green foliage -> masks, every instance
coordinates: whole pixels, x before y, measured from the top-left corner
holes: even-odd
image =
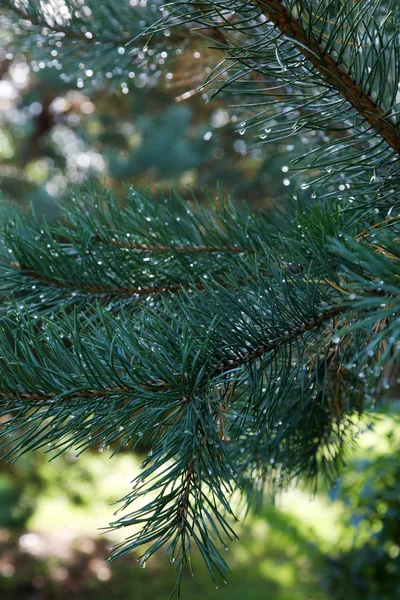
[[[194,23],[221,51],[222,61],[208,78],[219,90],[231,89],[248,115],[240,128],[252,127],[274,140],[300,131],[311,139],[303,165],[308,177],[284,215],[251,214],[226,200],[222,191],[204,206],[175,194],[161,202],[130,189],[123,211],[103,185],[73,189],[64,220],[54,224],[4,208],[0,292],[2,299],[1,359],[0,363],[2,438],[7,457],[47,446],[55,454],[72,447],[82,451],[94,444],[118,448],[144,442],[150,451],[130,492],[122,500],[121,515],[112,528],[133,527],[127,541],[114,548],[114,557],[140,548],[141,563],[164,546],[181,578],[186,562],[192,570],[191,547],[197,545],[214,582],[229,570],[220,549],[233,537],[231,495],[238,489],[253,507],[260,502],[267,482],[274,491],[300,478],[315,487],[320,476],[335,481],[357,433],[359,415],[373,408],[390,382],[397,377],[400,324],[398,153],[400,146],[397,99],[399,20],[389,3],[340,1],[172,2],[159,20],[158,3],[147,2],[145,13],[155,16],[148,31],[160,45],[176,31],[175,45],[181,43]],[[85,33],[82,14],[90,19],[95,39],[116,34],[114,17],[127,18],[123,28],[137,41],[139,12],[121,1],[121,12],[109,3],[76,12],[77,2],[65,3],[70,15],[59,22],[34,4],[25,10],[25,30],[36,36],[38,24],[45,25],[47,37],[57,36],[61,27],[75,42],[68,51],[80,56],[84,47],[74,39]],[[87,61],[99,59],[100,45],[87,50]]]
[[[340,600],[348,597],[349,593],[354,599],[363,598],[370,600],[390,600],[398,597],[400,591],[398,574],[400,565],[400,538],[399,519],[400,515],[399,498],[400,491],[399,482],[398,440],[392,430],[387,436],[389,443],[389,452],[374,458],[363,458],[355,461],[355,470],[344,477],[342,483],[337,492],[338,497],[346,507],[347,520],[346,525],[354,533],[351,548],[342,551],[336,556],[328,560],[327,581],[329,590],[333,598]]]

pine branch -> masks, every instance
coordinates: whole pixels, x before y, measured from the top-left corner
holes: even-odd
[[[321,132],[310,145],[307,168],[318,184],[324,185],[327,202],[310,202],[305,189],[298,191],[299,205],[289,207],[280,220],[236,208],[220,193],[204,207],[172,196],[159,204],[132,189],[123,210],[108,191],[96,186],[74,190],[62,224],[50,224],[4,211],[1,244],[0,411],[2,448],[9,457],[39,448],[58,454],[67,448],[119,447],[143,441],[151,449],[131,490],[122,500],[122,515],[111,527],[134,526],[134,534],[115,548],[114,557],[135,549],[144,561],[164,545],[180,575],[196,543],[214,580],[228,570],[218,546],[235,537],[228,520],[233,519],[229,498],[236,489],[259,502],[266,484],[280,489],[299,477],[315,486],[320,475],[334,481],[356,433],[356,420],[382,396],[386,377],[397,368],[400,355],[400,226],[397,187],[400,183],[399,146],[398,74],[400,25],[396,13],[382,19],[378,0],[354,3],[350,0],[273,0],[197,2],[171,2],[168,15],[149,29],[159,32],[172,25],[181,27],[174,41],[184,36],[188,24],[210,36],[225,56],[207,80],[238,94],[252,126],[261,128],[260,139],[269,135],[271,120],[275,140],[300,132]],[[157,0],[131,12],[126,2],[84,3],[89,12],[73,14],[66,30],[89,25],[92,39],[120,39],[121,29],[135,36],[142,30],[140,14],[154,24]],[[131,69],[129,54],[147,56],[135,47],[115,54],[115,47],[70,40],[69,57],[84,53],[85,67],[105,55],[95,68]],[[32,2],[26,10],[37,20],[25,39],[34,39],[43,17],[53,35],[40,3]],[[326,170],[338,170],[340,197]],[[329,130],[335,139],[318,146]],[[136,499],[147,501],[126,514]],[[352,194],[358,203],[346,203],[345,194]],[[150,68],[146,57],[137,67]],[[76,0],[66,0],[68,7],[76,8]]]
[[[297,19],[291,11],[287,9],[282,0],[251,0],[268,19],[278,27],[282,34],[291,40],[299,51],[317,70],[323,79],[333,88],[338,90],[345,100],[351,104],[354,108],[373,129],[377,134],[381,136],[396,153],[400,154],[400,125],[394,122],[390,117],[353,78],[348,70],[338,61],[334,59],[310,32],[306,15],[309,11],[305,10],[300,14],[302,18]]]
[[[141,251],[158,253],[159,252],[172,254],[176,252],[191,253],[213,253],[217,254],[222,253],[237,253],[241,254],[248,253],[255,253],[256,249],[247,248],[243,248],[236,246],[208,246],[204,245],[200,246],[180,245],[168,246],[130,242],[113,239],[115,238],[105,240],[98,236],[94,238],[101,242],[105,242],[118,247]]]
[[[85,33],[78,29],[69,29],[65,27],[69,25],[67,21],[60,25],[54,20],[50,25],[46,20],[43,14],[39,17],[40,13],[30,9],[30,7],[22,4],[16,4],[14,0],[4,0],[5,8],[11,11],[18,18],[29,21],[33,25],[42,28],[46,26],[50,26],[52,32],[60,34],[64,37],[78,40],[87,44],[93,43],[90,37],[86,36]],[[115,39],[111,40],[103,40],[106,41],[111,41],[115,45]]]
[[[12,267],[21,271],[24,276],[43,283],[48,286],[64,289],[73,290],[77,293],[96,295],[115,296],[127,296],[125,297],[167,293],[175,293],[185,289],[191,288],[193,284],[188,283],[170,284],[150,286],[129,287],[115,288],[110,286],[104,287],[93,285],[80,284],[79,282],[71,283],[57,279],[53,279],[26,269],[18,263],[12,262]],[[204,285],[201,281],[193,285],[199,290],[204,289]]]
[[[221,193],[217,205],[210,205],[210,211],[194,203],[188,204],[177,196],[159,204],[133,190],[128,196],[126,208],[122,211],[108,190],[91,186],[74,189],[72,201],[63,206],[65,225],[42,223],[33,214],[25,215],[16,211],[12,219],[7,211],[3,220],[4,226],[3,255],[0,264],[2,275],[0,294],[26,303],[32,312],[37,314],[47,310],[50,300],[53,310],[56,305],[87,307],[94,301],[111,303],[109,308],[117,313],[123,305],[137,311],[142,301],[159,302],[162,296],[174,295],[183,289],[197,288],[202,291],[206,278],[214,276],[223,284],[225,272],[235,267],[237,257],[247,254],[252,255],[262,251],[262,239],[268,230],[266,214],[250,215],[246,207],[240,212]],[[9,306],[5,302],[2,312],[6,312]]]
[[[65,11],[57,13],[57,8],[47,7],[47,13],[46,8],[35,0],[31,0],[26,5],[18,3],[17,5],[16,0],[4,0],[6,8],[22,20],[29,21],[31,25],[41,29],[46,28],[54,34],[59,34],[64,38],[79,41],[89,46],[99,41],[116,46],[123,46],[129,42],[131,38],[131,32],[125,29],[125,36],[117,38],[113,35],[107,36],[101,35],[98,40],[89,31],[88,35],[81,27],[91,23],[90,17],[93,17],[92,9],[88,6],[82,10],[81,6],[75,0],[67,0],[64,4]],[[97,18],[101,13],[101,11],[94,11]],[[93,3],[91,8],[96,9],[95,3]],[[133,7],[130,13],[135,14]],[[107,5],[105,12],[111,7]]]
[[[10,445],[10,432],[19,453],[50,443],[57,452],[72,445],[81,450],[94,443],[122,444],[131,439],[142,439],[142,431],[153,449],[131,494],[122,501],[125,509],[140,496],[154,492],[155,500],[113,524],[113,528],[140,524],[142,531],[115,548],[115,557],[149,543],[142,557],[143,561],[162,545],[169,543],[173,558],[178,551],[182,566],[188,551],[187,537],[197,542],[213,574],[225,572],[210,533],[222,528],[226,535],[232,535],[220,510],[227,507],[223,486],[237,485],[232,479],[237,459],[237,443],[247,449],[247,464],[239,458],[239,480],[249,494],[248,469],[259,468],[261,482],[272,476],[285,485],[300,474],[314,480],[320,467],[332,478],[345,451],[344,432],[334,424],[360,409],[358,394],[345,387],[338,402],[337,385],[327,386],[327,365],[338,359],[336,341],[332,343],[332,331],[342,328],[342,335],[355,328],[355,303],[350,299],[338,306],[323,306],[337,296],[321,291],[319,284],[277,266],[277,257],[264,259],[268,277],[249,278],[260,258],[250,257],[241,266],[241,279],[236,274],[226,278],[226,288],[211,281],[204,291],[181,292],[176,307],[158,312],[145,309],[135,322],[123,316],[117,322],[107,311],[87,321],[63,314],[56,323],[44,318],[41,331],[20,312],[23,325],[17,346],[1,334],[3,361],[0,366],[3,400],[1,414],[8,417],[2,428],[6,446]],[[384,308],[364,294],[363,327],[394,311],[392,307]],[[355,347],[349,344],[339,363],[349,364],[361,347],[367,347],[364,337]],[[263,467],[259,464],[250,434],[256,430],[259,450],[263,449]],[[219,504],[208,505],[206,486],[218,499]],[[285,419],[283,432],[271,433],[276,422]],[[379,275],[389,258],[380,255]],[[210,517],[203,518],[211,507],[214,525],[208,525]],[[16,382],[21,390],[19,399],[15,394]],[[27,414],[32,419],[26,430]],[[334,322],[342,314],[343,323]],[[327,402],[332,409],[322,411]],[[171,480],[178,483],[170,490]],[[277,472],[274,460],[281,464]],[[75,416],[65,421],[65,414]],[[61,342],[66,335],[68,346]]]
[[[218,369],[221,373],[234,369],[244,364],[248,364],[256,360],[261,359],[265,354],[278,350],[280,346],[302,336],[306,333],[318,328],[327,321],[349,310],[347,306],[338,306],[327,309],[317,316],[309,320],[309,321],[290,331],[282,338],[275,341],[262,344],[251,352],[243,353],[239,360],[229,360],[219,366]]]
[[[279,31],[276,21],[265,14],[270,4],[245,3],[241,0],[230,3],[224,1],[199,3],[194,0],[185,3],[175,2],[169,5],[169,15],[153,26],[153,32],[188,24],[195,31],[206,32],[216,26],[223,31],[227,41],[223,49],[226,55],[205,80],[206,85],[218,84],[212,96],[227,91],[240,98],[237,106],[243,109],[243,121],[238,125],[241,133],[250,128],[257,130],[258,142],[277,142],[295,135],[314,131],[314,137],[309,136],[306,152],[290,161],[293,168],[313,178],[314,196],[319,192],[326,198],[336,198],[338,184],[340,188],[340,197],[368,208],[372,194],[384,211],[392,206],[394,190],[400,181],[400,169],[397,156],[399,127],[398,118],[398,102],[393,90],[397,88],[397,75],[393,65],[399,61],[397,40],[400,29],[397,15],[389,1],[386,14],[382,12],[380,1],[353,4],[348,1],[327,0],[299,5],[298,0],[284,0],[276,11],[283,33]],[[346,176],[346,184],[339,180]],[[293,25],[293,36],[289,37]]]
[[[139,73],[152,77],[155,82],[159,75],[150,72],[150,65],[157,62],[157,56],[153,58],[142,51],[142,47],[133,47],[128,45],[133,36],[140,33],[154,19],[154,9],[158,11],[159,3],[155,0],[144,7],[134,7],[125,0],[110,1],[99,3],[95,0],[90,0],[83,5],[76,0],[65,0],[61,6],[32,0],[23,4],[14,0],[6,0],[6,6],[0,18],[5,46],[34,56],[34,70],[42,60],[48,67],[60,71],[59,76],[64,82],[69,83],[74,80],[82,87],[83,82],[90,83],[91,89],[107,86],[128,88]]]
[[[230,371],[244,365],[248,366],[252,362],[260,360],[265,354],[277,351],[280,347],[297,338],[302,336],[306,333],[318,328],[325,322],[349,310],[349,307],[345,305],[328,309],[304,324],[286,333],[286,335],[275,341],[266,343],[260,345],[254,350],[246,353],[242,353],[240,358],[235,360],[227,359],[216,368],[214,375],[210,375],[210,379],[214,376]],[[98,390],[89,389],[80,391],[70,390],[64,391],[61,395],[62,399],[75,398],[102,398],[106,399],[111,396],[123,396],[132,395],[137,391],[135,388],[123,387],[112,387],[107,389],[102,388]],[[43,403],[46,402],[52,402],[60,397],[60,394],[43,391],[39,393],[22,391],[19,394],[4,390],[0,390],[0,395],[6,400],[15,400],[20,399]],[[140,389],[150,391],[164,391],[172,388],[172,385],[165,381],[158,380],[147,384],[141,384]],[[182,373],[176,375],[177,380],[184,381],[186,376]],[[184,404],[190,400],[186,397],[182,401]]]
[[[184,480],[184,484],[182,492],[182,496],[179,501],[176,518],[177,522],[177,526],[178,530],[184,529],[186,525],[187,516],[190,505],[190,499],[191,487],[195,476],[194,469],[194,460],[190,458],[187,468],[187,472]]]

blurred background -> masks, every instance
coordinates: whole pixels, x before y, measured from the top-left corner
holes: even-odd
[[[123,82],[109,90],[106,86],[91,85],[91,70],[85,71],[85,79],[72,80],[21,53],[0,49],[0,178],[3,199],[25,205],[32,203],[39,214],[53,220],[71,181],[76,184],[90,177],[99,178],[114,189],[122,204],[126,185],[152,189],[155,197],[167,193],[171,186],[178,187],[183,195],[194,192],[200,200],[206,187],[214,189],[221,180],[225,189],[255,208],[283,205],[299,186],[288,177],[288,162],[308,140],[301,138],[271,145],[255,145],[251,133],[241,127],[241,118],[223,97],[208,103],[207,90],[197,91],[211,58],[200,39],[191,46],[175,72],[163,72],[157,81],[150,77],[132,77],[129,87]],[[394,416],[395,401],[389,400],[385,412],[361,423],[357,455],[350,455],[341,480],[331,490],[321,485],[315,494],[299,487],[282,494],[273,505],[266,502],[258,514],[249,514],[237,530],[240,540],[228,548],[232,576],[216,590],[197,556],[197,579],[184,578],[183,598],[301,600],[392,600],[400,597],[400,423]],[[167,599],[175,581],[174,566],[160,554],[140,569],[133,555],[107,564],[108,546],[119,538],[105,530],[116,507],[111,504],[127,492],[141,462],[140,453],[122,452],[109,460],[112,450],[97,448],[78,457],[69,451],[52,462],[47,454],[37,452],[23,457],[14,464],[0,462],[0,597],[18,600],[97,599],[130,600]]]

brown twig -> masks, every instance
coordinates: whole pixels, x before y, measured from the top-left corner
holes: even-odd
[[[191,458],[188,464],[181,498],[178,506],[177,513],[177,526],[180,531],[185,528],[186,517],[190,502],[190,497],[191,487],[194,477],[194,460],[195,459]]]
[[[136,295],[147,295],[161,293],[176,293],[183,289],[188,289],[195,287],[200,290],[204,289],[204,282],[188,283],[178,283],[174,284],[168,283],[151,286],[138,286],[115,288],[104,288],[100,286],[85,284],[72,283],[53,278],[49,278],[25,268],[20,263],[14,262],[10,264],[15,268],[19,270],[26,276],[36,280],[41,281],[48,285],[64,289],[77,290],[82,293],[88,293],[92,294],[125,296]]]
[[[121,395],[133,395],[138,392],[136,387],[119,387],[115,387],[83,390],[78,392],[72,390],[71,392],[63,394],[62,398],[65,399],[69,397],[78,398],[106,398],[110,396]],[[49,392],[12,392],[4,390],[0,390],[0,396],[8,399],[19,400],[27,400],[37,402],[43,404],[54,401],[60,394]],[[170,389],[171,385],[164,381],[150,381],[146,384],[139,385],[141,390],[150,391],[158,391]]]
[[[174,252],[203,253],[248,253],[252,254],[256,253],[256,250],[251,248],[246,248],[230,245],[223,246],[201,245],[189,245],[179,244],[172,246],[149,244],[138,242],[129,242],[122,240],[104,238],[102,238],[98,235],[93,237],[100,242],[108,243],[115,246],[139,251],[156,252],[173,254]]]

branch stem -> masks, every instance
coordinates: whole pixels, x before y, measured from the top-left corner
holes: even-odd
[[[172,254],[175,252],[200,253],[236,253],[241,254],[248,253],[252,254],[257,253],[255,249],[228,245],[224,246],[200,245],[188,245],[180,244],[168,246],[164,245],[149,244],[138,242],[127,242],[122,240],[118,240],[114,238],[110,239],[99,238],[97,235],[96,239],[101,242],[108,243],[115,246],[139,251],[167,253]]]
[[[326,321],[331,319],[348,310],[347,307],[339,306],[330,308],[296,328],[274,341],[263,344],[254,350],[242,354],[239,359],[223,361],[218,368],[218,372],[223,373],[252,362],[259,359],[264,355],[279,348],[283,343],[287,343],[303,335],[307,332],[320,327]]]
[[[61,280],[60,279],[50,278],[25,268],[19,263],[13,262],[12,267],[21,271],[23,275],[42,282],[47,285],[64,289],[74,290],[78,292],[83,293],[110,296],[116,295],[118,296],[147,295],[161,293],[176,293],[183,289],[188,289],[195,287],[200,290],[204,289],[204,283],[200,282],[194,283],[167,283],[151,286],[138,286],[115,288],[108,288],[95,285],[74,283]]]

